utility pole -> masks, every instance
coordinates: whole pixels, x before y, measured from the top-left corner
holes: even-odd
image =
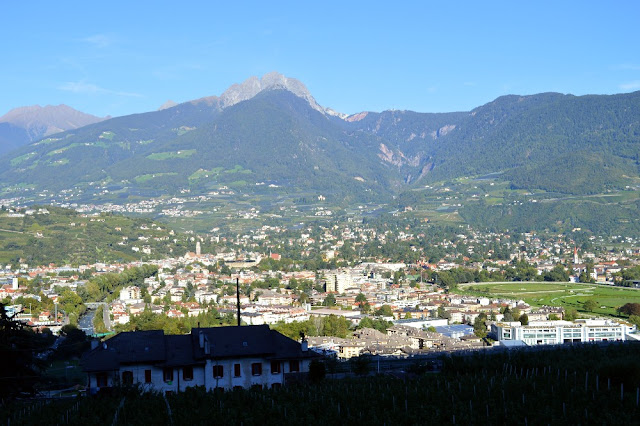
[[[237,305],[237,325],[241,327],[241,312],[240,301],[239,282],[239,277],[237,277],[236,280],[236,285]]]

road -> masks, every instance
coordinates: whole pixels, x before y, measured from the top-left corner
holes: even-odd
[[[78,323],[78,328],[85,332],[85,334],[90,335],[94,334],[93,319],[95,315],[96,311],[95,309],[87,309],[86,313],[79,318]]]

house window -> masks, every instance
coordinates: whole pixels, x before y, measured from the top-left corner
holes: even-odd
[[[299,361],[297,360],[291,360],[290,362],[289,360],[290,372],[299,372],[300,370]]]
[[[234,364],[234,377],[240,377],[241,375],[241,366],[238,362],[237,364]]]
[[[185,366],[187,367],[183,367],[183,378],[185,381],[189,381],[193,380],[193,367],[191,366]]]
[[[252,375],[257,376],[261,375],[262,373],[262,363],[252,363],[251,365]]]
[[[280,362],[278,361],[271,361],[271,373],[274,374],[279,374],[280,372]]]
[[[145,371],[145,383],[152,383],[152,376],[151,371],[152,370],[148,369],[146,370]]]
[[[108,386],[108,382],[107,373],[97,373],[96,376],[96,381],[97,387],[106,387]]]
[[[213,377],[216,378],[221,378],[224,376],[223,367],[222,365],[214,365],[213,368]]]
[[[131,371],[123,371],[122,374],[122,384],[125,385],[132,385],[133,383],[133,372]]]
[[[172,382],[173,380],[173,369],[169,368],[164,368],[163,371],[163,380],[166,382]]]

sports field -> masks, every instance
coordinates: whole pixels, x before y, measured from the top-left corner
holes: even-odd
[[[593,284],[546,282],[517,282],[499,283],[491,282],[489,283],[478,283],[460,284],[459,288],[465,292],[472,292],[476,294],[481,294],[491,297],[501,296],[506,298],[523,300],[533,306],[547,305],[552,306],[560,306],[566,309],[576,309],[582,312],[582,304],[589,299],[598,301],[598,306],[592,314],[616,315],[616,308],[627,303],[640,303],[640,290],[627,288]]]

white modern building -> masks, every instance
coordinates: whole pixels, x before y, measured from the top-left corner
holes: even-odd
[[[573,322],[567,321],[539,321],[531,322],[527,325],[523,325],[519,322],[499,322],[491,325],[491,333],[494,338],[499,341],[518,340],[530,345],[574,343],[612,341],[626,341],[626,335],[633,330],[633,327],[610,320],[604,319],[581,319]]]
[[[346,273],[325,273],[326,285],[326,292],[334,292],[340,294],[344,293],[346,289],[351,287],[353,285],[353,281],[350,275]]]
[[[125,287],[120,290],[120,300],[128,302],[141,300],[141,288],[134,286],[128,286],[130,287]]]

